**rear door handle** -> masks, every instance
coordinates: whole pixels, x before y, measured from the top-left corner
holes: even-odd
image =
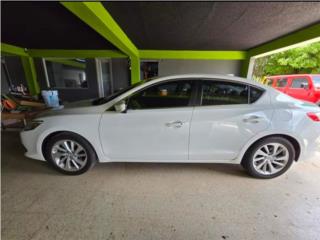
[[[243,122],[248,123],[257,123],[259,122],[261,118],[260,116],[252,115],[248,117],[243,119]]]
[[[167,127],[181,128],[183,126],[184,122],[180,121],[172,121],[174,122],[169,122],[165,124]]]

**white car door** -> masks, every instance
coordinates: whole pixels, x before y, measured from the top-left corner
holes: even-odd
[[[188,147],[190,123],[193,109],[191,105],[192,88],[193,81],[187,80],[170,81],[156,84],[141,90],[131,95],[127,100],[128,105],[126,113],[120,113],[113,111],[107,111],[103,114],[100,125],[100,136],[103,149],[106,156],[113,161],[184,161],[188,159]]]
[[[272,116],[273,109],[270,105],[270,99],[268,95],[264,94],[263,90],[240,83],[221,81],[207,80],[202,82],[202,89],[200,95],[200,106],[194,109],[190,133],[189,159],[196,161],[215,161],[219,162],[228,161],[235,159],[242,148],[250,138],[262,131],[267,129],[270,125],[270,120]]]

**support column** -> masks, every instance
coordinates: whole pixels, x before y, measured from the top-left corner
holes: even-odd
[[[34,58],[29,57],[21,56],[21,59],[25,74],[25,75],[30,93],[32,96],[39,94],[40,92],[39,84],[38,84],[35,66],[33,59]]]
[[[250,61],[251,56],[248,54],[244,60],[243,60],[241,65],[240,76],[244,78],[247,78],[248,71],[249,67]]]
[[[131,84],[132,84],[136,83],[140,81],[140,59],[137,57],[131,57],[130,60],[131,77]]]

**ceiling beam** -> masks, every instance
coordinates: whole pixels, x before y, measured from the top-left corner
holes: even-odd
[[[241,60],[246,59],[246,52],[244,51],[202,51],[182,50],[140,50],[139,53],[141,59],[180,59],[189,60],[187,59],[194,60]]]
[[[261,45],[257,47],[249,49],[248,52],[248,56],[253,56],[271,51],[282,48],[299,43],[315,38],[319,37],[320,35],[320,24],[316,24],[298,31],[292,33]]]
[[[136,47],[122,30],[109,13],[100,2],[61,2],[62,5],[87,24],[107,40],[110,42],[120,50],[129,56],[133,56],[138,57],[139,52]]]
[[[25,56],[29,56],[27,52],[26,53],[26,49],[12,45],[4,43],[1,43],[1,51],[2,55]]]
[[[131,41],[112,17],[103,5],[99,2],[61,2],[61,4],[93,29],[103,37],[115,46],[124,53],[130,57],[131,63],[131,83],[140,81],[140,65],[139,52],[135,45]]]
[[[318,23],[287,35],[261,45],[254,48],[249,49],[247,52],[247,56],[245,60],[242,64],[241,71],[241,76],[244,77],[249,77],[248,75],[248,71],[250,63],[253,64],[253,61],[250,61],[250,58],[255,56],[283,48],[303,42],[316,38],[320,37],[320,24]]]
[[[121,52],[120,51],[112,50],[73,50],[43,49],[32,49],[28,50],[29,55],[33,57],[48,57],[69,58],[96,58],[100,57],[119,58],[127,58],[127,56]]]

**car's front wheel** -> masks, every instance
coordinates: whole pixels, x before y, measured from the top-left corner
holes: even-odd
[[[95,165],[97,158],[94,150],[87,140],[78,135],[73,133],[64,132],[53,136],[46,143],[44,147],[44,154],[45,158],[50,165],[60,172],[69,175],[78,175],[83,173],[87,171]]]
[[[290,141],[282,137],[268,137],[256,143],[249,149],[244,158],[242,162],[243,167],[247,170],[249,174],[255,177],[260,178],[267,179],[276,177],[281,175],[289,169],[293,162],[295,157],[295,151],[293,146]]]

